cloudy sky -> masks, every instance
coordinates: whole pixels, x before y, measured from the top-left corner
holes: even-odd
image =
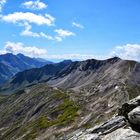
[[[22,53],[29,56],[36,57],[41,57],[46,58],[50,60],[71,59],[84,59],[93,58],[102,59],[114,56],[118,56],[124,59],[131,59],[140,61],[140,1],[138,0],[81,0],[30,0],[0,0],[0,55],[8,52],[16,54],[18,53]]]

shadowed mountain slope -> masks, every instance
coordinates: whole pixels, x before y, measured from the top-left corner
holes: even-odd
[[[58,72],[62,70],[64,68],[72,63],[72,61],[70,60],[66,60],[59,63],[53,64],[48,64],[40,68],[37,68],[26,70],[22,72],[17,73],[16,75],[7,82],[0,87],[1,89],[1,91],[5,92],[7,94],[11,93],[12,91],[20,89],[30,85],[39,83],[40,82],[45,82],[49,80],[51,78]]]

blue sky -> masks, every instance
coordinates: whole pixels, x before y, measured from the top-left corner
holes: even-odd
[[[82,59],[93,58],[102,59],[116,55],[120,57],[125,59],[129,59],[140,60],[140,1],[138,0],[81,0],[68,0],[70,1],[62,0],[5,0],[0,0],[0,52],[1,54],[9,52],[15,53],[23,53],[30,56],[37,57],[41,57],[46,58],[50,60],[69,59]]]

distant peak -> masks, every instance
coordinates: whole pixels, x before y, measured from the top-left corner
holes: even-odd
[[[64,60],[61,62],[59,63],[66,63],[64,64],[72,63],[72,60]]]
[[[7,53],[5,54],[1,54],[0,56],[16,56],[12,53]]]
[[[17,56],[24,56],[24,54],[20,53],[18,53]]]
[[[119,58],[119,60],[122,59],[116,56],[111,59],[117,60],[116,59],[118,60]]]
[[[4,55],[15,55],[12,53],[7,53]]]
[[[107,59],[110,61],[118,61],[122,59],[116,56],[112,58]]]

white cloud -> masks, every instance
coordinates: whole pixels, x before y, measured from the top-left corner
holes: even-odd
[[[40,33],[34,32],[31,31],[32,28],[31,23],[33,23],[39,25],[44,25],[53,26],[55,21],[55,18],[52,16],[48,14],[42,15],[37,15],[33,13],[27,12],[28,13],[19,12],[15,12],[15,13],[7,15],[6,16],[2,15],[1,16],[0,18],[5,21],[11,23],[15,23],[20,26],[23,26],[25,28],[21,33],[20,35],[25,36],[32,37],[41,38],[45,38],[49,40],[54,40],[58,41],[54,38],[56,37],[53,37],[44,33],[45,32],[38,32]]]
[[[71,36],[75,36],[75,33],[72,32],[67,30],[60,29],[56,29],[55,31],[57,34],[55,37],[56,41],[62,42],[61,41],[65,38]]]
[[[63,41],[64,38],[70,36],[74,35],[74,33],[70,32],[65,30],[65,34],[63,29],[63,33],[60,33],[60,32],[56,34],[58,35],[54,36],[48,35],[43,32],[37,33],[38,32],[33,32],[31,31],[32,27],[33,26],[29,25],[26,21],[24,24],[21,25],[25,27],[25,28],[21,33],[20,35],[23,36],[31,37],[40,38],[44,38],[50,40],[58,41],[59,42]]]
[[[35,14],[30,12],[16,12],[11,14],[5,15],[1,15],[0,17],[3,21],[11,23],[16,24],[19,26],[23,26],[24,28],[24,29],[21,33],[20,35],[24,36],[40,38],[45,38],[49,40],[52,40],[60,42],[65,38],[71,36],[75,36],[75,33],[72,32],[67,30],[61,29],[56,29],[53,31],[57,34],[53,36],[43,33],[45,32],[39,32],[39,33],[31,31],[32,27],[32,24],[40,25],[44,25],[53,26],[55,22],[55,18],[52,16],[48,14],[42,15]]]
[[[43,37],[49,40],[54,40],[54,38],[53,37],[42,32],[40,33],[40,37]]]
[[[32,27],[33,26],[29,25],[26,21],[24,24],[25,28],[25,30],[21,32],[21,35],[24,36],[36,37],[40,37],[41,36],[37,33],[33,33],[35,32],[30,31]]]
[[[63,38],[67,37],[68,36],[74,36],[76,34],[72,32],[67,30],[60,29],[56,29],[55,31],[58,35],[59,36]]]
[[[33,26],[29,25],[26,21],[22,26],[26,27],[25,28],[21,33],[20,35],[23,36],[31,37],[42,38],[40,37],[48,39],[49,40],[53,40],[53,37],[42,32],[38,33],[34,32],[31,31],[32,27]]]
[[[50,19],[50,20],[53,24],[55,21],[55,17],[54,17],[49,14],[45,14],[45,17],[49,19]]]
[[[61,37],[57,36],[55,38],[56,41],[61,42],[63,39]]]
[[[46,55],[47,55],[47,51],[44,49],[39,48],[34,46],[30,47],[32,46],[26,46],[22,43],[20,42],[14,43],[16,42],[7,42],[4,48],[4,50],[0,50],[0,54],[11,53],[16,54],[20,53],[30,56],[34,57],[38,56],[36,57],[40,56],[38,57],[42,57]]]
[[[48,16],[49,15],[45,16],[47,15],[44,16],[39,14],[39,15],[29,12],[24,12],[26,13],[22,12],[14,12],[16,13],[9,14],[4,16],[4,15],[1,17],[3,21],[4,20],[5,22],[14,23],[25,23],[23,22],[33,23],[39,25],[44,25],[53,26],[54,24],[55,18],[50,15]]]
[[[127,45],[116,46],[114,50],[112,51],[111,55],[115,55],[119,57],[124,59],[128,59],[133,60],[140,61],[140,44],[125,44]]]
[[[5,0],[0,0],[0,12],[2,12],[2,9],[4,5],[5,5],[7,1]]]
[[[72,26],[75,27],[82,29],[84,29],[84,26],[78,23],[74,22],[72,22]]]
[[[39,0],[35,0],[37,1],[27,1],[22,4],[22,5],[28,9],[35,10],[41,10],[46,8],[47,6],[47,5]]]

